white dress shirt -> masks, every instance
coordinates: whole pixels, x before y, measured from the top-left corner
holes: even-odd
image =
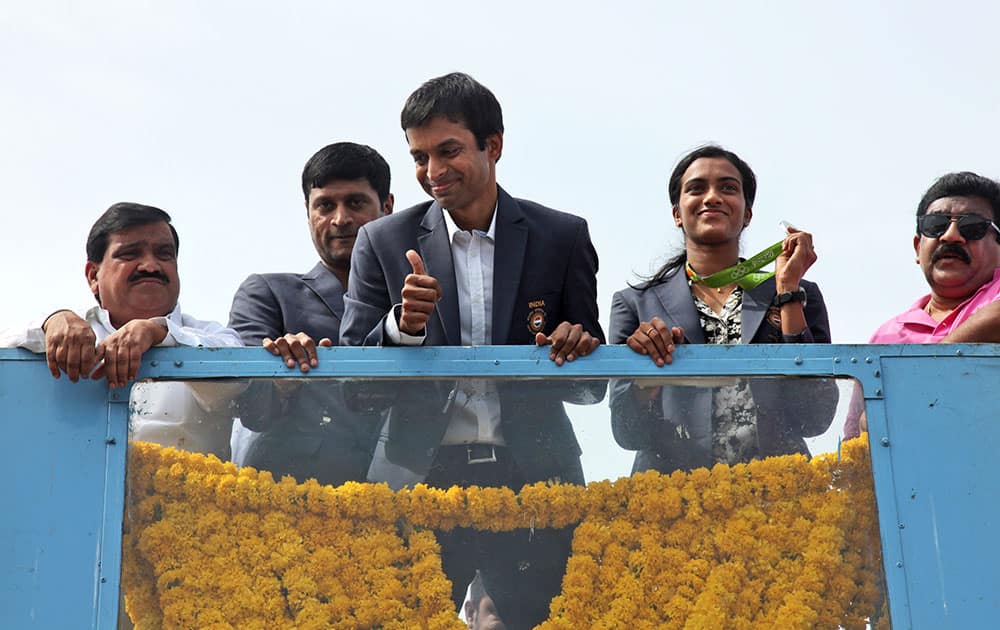
[[[442,210],[449,235],[458,296],[461,339],[462,346],[488,345],[492,343],[492,309],[496,217],[497,211],[495,207],[488,231],[459,229],[448,212]],[[442,445],[480,444],[505,445],[500,423],[500,404],[495,382],[489,379],[462,379],[457,382],[448,403],[451,416],[449,425],[442,441]],[[410,335],[400,331],[395,317],[391,316],[385,319],[384,331],[393,342],[400,345],[421,345],[425,336]]]
[[[154,442],[194,452],[213,453],[228,460],[229,449],[228,444],[232,423],[231,416],[224,413],[228,402],[246,386],[239,383],[211,381],[162,381],[158,382],[138,382],[133,385],[130,400],[130,439]],[[157,346],[225,347],[243,345],[237,332],[216,322],[199,320],[182,313],[178,304],[169,315],[151,319],[167,328],[167,334]],[[21,347],[36,353],[45,352],[45,334],[41,327],[46,318],[39,318],[25,330],[0,332],[0,347]],[[84,318],[89,323],[99,342],[116,332],[107,311],[98,305],[88,310]],[[211,414],[218,407],[223,413]]]
[[[179,346],[212,347],[239,346],[243,345],[239,336],[235,331],[216,322],[199,320],[182,313],[179,304],[166,316],[151,318],[150,320],[167,328],[167,334],[157,346]],[[26,330],[7,330],[0,334],[0,347],[21,347],[36,353],[45,352],[45,334],[41,326],[49,316],[33,321]],[[96,341],[100,342],[117,331],[110,321],[110,314],[99,306],[94,306],[87,311],[84,318],[90,325],[96,336]]]

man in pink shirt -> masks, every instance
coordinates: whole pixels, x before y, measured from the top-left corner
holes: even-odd
[[[921,199],[917,212],[917,235],[913,238],[917,258],[932,292],[920,298],[906,311],[880,326],[869,342],[876,343],[1000,342],[1000,272],[1000,229],[996,226],[1000,216],[1000,184],[970,172],[947,174],[936,181]]]
[[[881,325],[870,339],[870,343],[917,343],[1000,342],[1000,227],[1000,183],[970,172],[943,175],[925,193],[917,208],[917,233],[913,240],[916,258],[931,289],[930,294],[921,297],[907,310]],[[852,438],[865,429],[861,396],[855,394],[845,428],[845,435]]]

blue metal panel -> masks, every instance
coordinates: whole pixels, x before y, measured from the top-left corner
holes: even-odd
[[[548,349],[529,346],[390,348],[318,348],[319,366],[303,376],[296,367],[291,370],[262,348],[227,348],[205,349],[187,348],[153,349],[145,358],[138,378],[160,378],[177,379],[240,376],[266,377],[343,376],[376,377],[423,376],[431,377],[528,375],[535,377],[681,376],[734,374],[761,375],[856,375],[874,388],[873,362],[878,355],[872,353],[872,346],[785,345],[681,346],[676,349],[674,364],[660,368],[624,346],[601,346],[591,356],[558,366],[548,359]]]
[[[990,627],[1000,615],[1000,545],[995,544],[1000,520],[1000,477],[995,468],[1000,445],[1000,362],[994,358],[949,356],[919,362],[888,356],[881,358],[886,425],[871,426],[875,455],[888,452],[895,491],[896,521],[882,522],[883,538],[895,527],[901,546],[901,556],[886,559],[890,584],[904,583],[905,595],[894,588],[893,598],[909,600],[912,627],[933,629]],[[902,616],[893,608],[894,627],[905,627]],[[890,511],[880,503],[880,518],[887,521]],[[904,580],[892,579],[902,573]]]
[[[118,419],[110,424],[107,386],[101,382],[70,383],[65,377],[57,381],[51,377],[44,361],[23,351],[7,350],[0,352],[0,416],[7,447],[0,461],[3,514],[0,526],[0,628],[115,628],[117,614],[126,436],[125,405],[119,405]]]
[[[1000,479],[989,466],[1000,441],[1000,424],[996,420],[1000,345],[926,346],[776,345],[679,347],[673,364],[662,369],[624,347],[600,347],[594,355],[558,368],[548,360],[546,350],[527,347],[438,348],[320,348],[320,366],[307,376],[288,369],[262,349],[156,349],[145,357],[140,378],[179,379],[240,377],[408,377],[501,376],[561,377],[770,375],[849,376],[862,382],[873,443],[873,467],[893,625],[897,628],[988,627],[1000,610],[1000,552],[990,536],[999,517]],[[0,565],[0,627],[113,628],[116,617],[124,486],[126,409],[101,383],[71,383],[52,380],[41,357],[14,350],[0,350],[0,415],[12,445],[0,468],[12,485],[4,485],[4,506],[17,506],[0,517],[0,539],[6,541]]]

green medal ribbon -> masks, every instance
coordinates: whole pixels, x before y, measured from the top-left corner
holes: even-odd
[[[773,276],[775,272],[764,272],[759,270],[772,262],[782,253],[783,239],[756,254],[744,261],[706,277],[703,277],[693,270],[689,264],[685,263],[685,270],[689,279],[695,282],[701,283],[711,288],[717,288],[734,283],[747,290],[754,288]]]

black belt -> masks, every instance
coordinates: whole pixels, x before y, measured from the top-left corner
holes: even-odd
[[[464,445],[448,445],[439,447],[439,457],[446,457],[451,460],[464,460],[464,463],[470,464],[480,464],[493,463],[506,460],[508,448],[501,446],[497,446],[489,444],[468,444]]]

